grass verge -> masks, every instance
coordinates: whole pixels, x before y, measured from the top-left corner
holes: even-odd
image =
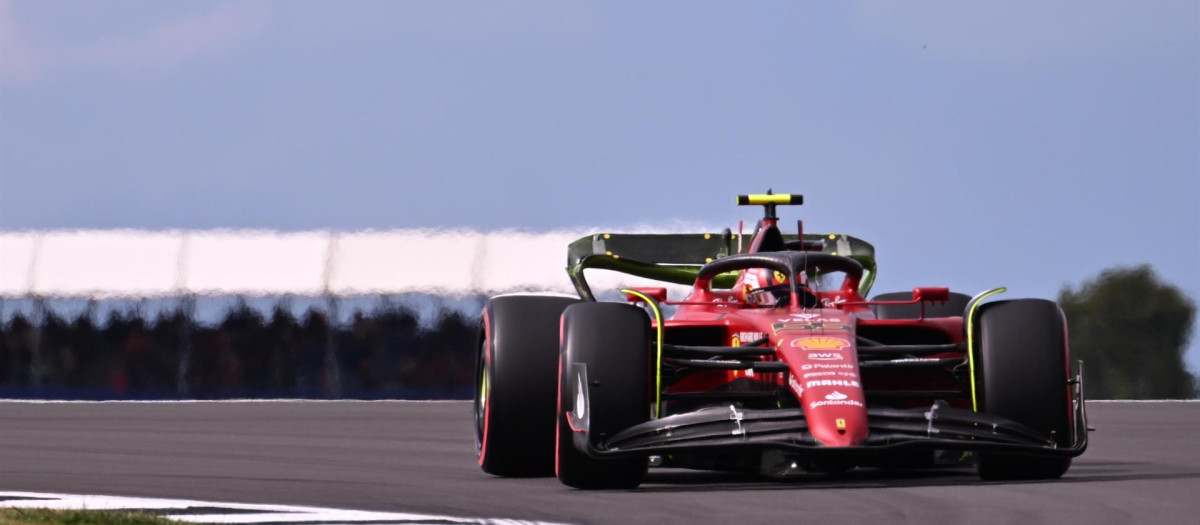
[[[0,524],[5,525],[175,525],[179,523],[155,516],[141,513],[114,511],[23,509],[4,508],[0,510]]]

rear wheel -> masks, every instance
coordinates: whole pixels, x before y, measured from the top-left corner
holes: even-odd
[[[501,476],[552,476],[554,467],[554,415],[556,404],[559,324],[561,313],[578,299],[548,296],[503,296],[492,299],[485,305],[476,370],[475,420],[478,463],[485,472]]]
[[[580,489],[632,488],[640,484],[647,470],[648,460],[646,456],[609,459],[589,456],[577,447],[596,444],[624,429],[650,419],[650,320],[643,310],[629,305],[612,303],[580,303],[567,309],[563,316],[563,334],[560,368],[556,475],[563,484]],[[578,432],[570,424],[566,413],[572,413],[578,421],[585,422],[586,432]]]
[[[1064,316],[1055,302],[1038,299],[1019,299],[982,305],[971,328],[975,344],[975,376],[978,407],[981,412],[1003,417],[1020,423],[1051,438],[1061,447],[1071,445],[1071,396],[1068,382],[1066,325]],[[988,480],[1033,479],[1052,479],[1061,477],[1070,466],[1071,458],[1030,456],[990,452],[980,453],[979,475]]]

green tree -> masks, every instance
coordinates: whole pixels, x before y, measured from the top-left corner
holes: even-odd
[[[1161,281],[1149,265],[1106,269],[1097,278],[1084,282],[1077,291],[1068,286],[1059,293],[1059,301],[1067,317],[1072,360],[1083,360],[1085,364],[1085,396],[1096,399],[1135,399],[1192,398],[1197,394],[1196,379],[1187,371],[1183,357],[1194,321],[1196,305],[1175,286]]]

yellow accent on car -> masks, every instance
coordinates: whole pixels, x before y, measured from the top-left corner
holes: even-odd
[[[488,395],[488,373],[486,367],[482,367],[484,368],[482,375],[481,385],[480,390],[480,395],[482,404],[486,406]]]
[[[765,205],[769,204],[784,205],[790,205],[795,200],[793,195],[789,194],[750,194],[744,196],[745,200],[741,198],[737,199],[737,204],[742,205]]]
[[[655,393],[655,402],[653,406],[653,411],[652,418],[659,419],[661,412],[662,372],[663,325],[663,317],[657,303],[644,293],[630,289],[621,289],[622,293],[633,295],[640,298],[650,307],[654,314],[656,321],[656,348]]]
[[[965,321],[968,347],[967,351],[970,376],[970,386],[973,412],[979,410],[977,399],[976,386],[976,379],[974,357],[974,341],[973,332],[971,328],[976,309],[987,298],[993,295],[1008,291],[1006,287],[1000,287],[986,292],[974,299]]]

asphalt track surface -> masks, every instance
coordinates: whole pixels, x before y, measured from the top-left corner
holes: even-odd
[[[474,459],[470,403],[370,402],[137,403],[0,403],[0,490],[198,499],[235,502],[310,505],[366,510],[423,512],[468,517],[517,518],[603,524],[664,523],[914,523],[942,525],[956,523],[1197,523],[1200,517],[1200,403],[1090,403],[1091,446],[1061,481],[990,484],[963,469],[886,474],[855,471],[837,478],[815,476],[781,482],[751,476],[677,470],[654,470],[639,490],[586,492],[568,489],[553,479],[499,479],[480,472]]]

